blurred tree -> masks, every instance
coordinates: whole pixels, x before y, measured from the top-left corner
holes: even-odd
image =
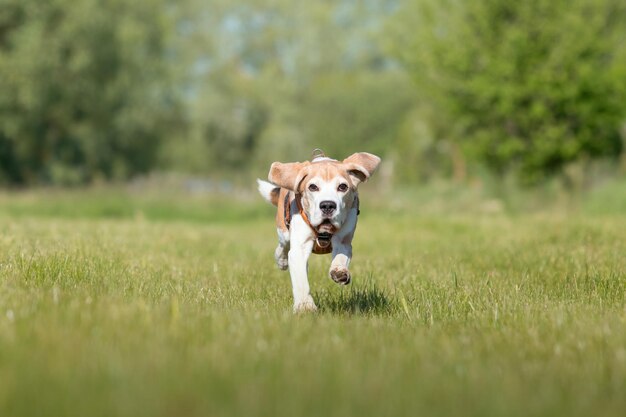
[[[205,2],[190,3],[183,49],[188,60],[190,91],[190,136],[179,144],[170,144],[165,149],[164,156],[169,166],[224,174],[255,166],[257,170],[265,170],[272,160],[300,160],[309,157],[313,148],[320,147],[338,158],[359,149],[384,153],[391,145],[400,120],[411,107],[410,80],[391,64],[378,43],[378,38],[396,2],[391,0],[295,2],[288,0],[252,0],[244,2],[213,0],[207,9]]]
[[[501,0],[473,1],[451,0],[415,0],[408,3],[390,28],[392,49],[410,71],[417,85],[421,105],[432,109],[427,116],[441,138],[459,144],[465,153],[482,161],[499,173],[512,169],[523,182],[534,183],[552,173],[560,171],[569,161],[604,156],[617,157],[621,151],[619,128],[626,118],[626,3],[622,0],[535,0],[520,2]]]
[[[49,0],[0,0],[0,148],[0,183],[25,184],[50,183],[71,184],[88,182],[97,179],[122,179],[157,168],[225,176],[252,169],[265,170],[274,159],[293,160],[308,158],[313,148],[320,147],[338,158],[360,149],[385,154],[396,140],[396,132],[413,104],[410,80],[388,59],[379,44],[380,34],[397,1],[383,0],[296,2],[289,0],[248,0],[240,3],[227,0],[135,0]]]
[[[302,97],[302,125],[310,139],[310,143],[325,150],[328,154],[338,157],[346,156],[360,149],[379,154],[384,156],[396,141],[399,128],[412,105],[414,92],[408,79],[395,71],[362,71],[354,73],[332,73],[318,76],[311,84],[311,89],[314,93]]]
[[[174,125],[177,109],[166,58],[168,41],[174,27],[169,17],[167,0],[102,1],[96,0],[2,0],[0,11],[0,145],[0,182],[18,184],[51,183],[80,183],[99,178],[125,178],[152,168],[161,142]]]

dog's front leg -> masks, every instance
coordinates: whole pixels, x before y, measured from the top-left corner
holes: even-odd
[[[347,219],[340,231],[333,236],[332,241],[332,245],[333,249],[331,266],[329,272],[330,277],[337,283],[347,286],[351,281],[351,275],[349,271],[349,267],[352,255],[352,241],[356,227],[357,219],[357,209],[351,209]]]
[[[291,225],[291,236],[290,249],[288,255],[288,261],[294,300],[294,312],[315,311],[317,308],[310,294],[310,290],[308,280],[308,259],[312,251],[314,242],[312,232],[299,215],[293,217]]]

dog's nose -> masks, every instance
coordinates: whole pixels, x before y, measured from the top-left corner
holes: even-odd
[[[329,215],[331,214],[336,210],[337,206],[335,202],[331,201],[322,201],[320,204],[320,208],[323,214]]]

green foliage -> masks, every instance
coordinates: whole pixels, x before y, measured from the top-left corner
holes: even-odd
[[[132,177],[155,169],[225,177],[259,175],[273,160],[303,160],[318,146],[337,158],[361,149],[379,154],[389,161],[394,181],[413,183],[447,175],[463,181],[468,166],[487,164],[499,175],[514,171],[524,182],[536,182],[572,163],[584,166],[595,157],[616,156],[625,149],[618,132],[626,119],[626,5],[617,0],[539,0],[510,4],[504,0],[474,1],[447,0],[295,2],[288,0],[182,0],[109,0],[0,0],[0,184],[73,184]],[[391,49],[382,48],[384,41],[395,40]],[[389,50],[406,65],[400,69]]]
[[[189,82],[194,92],[189,101],[189,135],[180,142],[166,144],[163,157],[167,165],[175,169],[209,172],[215,175],[229,175],[254,168],[256,172],[265,172],[273,160],[301,160],[309,157],[314,148],[323,148],[330,156],[343,157],[358,149],[385,154],[392,144],[399,122],[411,105],[410,80],[396,69],[388,67],[377,38],[382,30],[381,22],[389,15],[388,2],[356,2],[349,1],[296,3],[284,0],[270,2],[261,0],[244,2],[216,1],[211,4],[211,13],[201,13],[207,8],[204,2],[195,3],[197,13],[190,13],[188,24],[190,33],[181,48],[194,64]],[[203,39],[192,44],[188,39]]]
[[[499,173],[512,169],[525,182],[535,182],[560,169],[570,161],[605,156],[616,157],[622,150],[619,131],[626,118],[626,3],[620,0],[539,0],[512,2],[504,0],[460,1],[414,0],[401,14],[398,26],[392,28],[400,46],[396,52],[410,70],[424,104],[434,107],[431,124],[448,127],[441,135],[460,144],[467,155],[484,162]]]
[[[368,71],[357,74],[328,74],[315,79],[311,86],[312,94],[303,98],[301,124],[309,136],[309,144],[324,149],[327,153],[338,157],[347,156],[355,152],[357,144],[360,149],[366,149],[370,152],[385,155],[397,136],[398,129],[414,101],[411,84],[397,72],[392,71],[378,72]]]
[[[124,178],[152,168],[160,143],[167,134],[175,108],[164,59],[169,35],[172,29],[165,10],[168,2],[160,0],[114,1],[82,0],[3,0],[0,16],[0,160],[0,182],[24,184],[43,183],[78,183],[100,178]]]

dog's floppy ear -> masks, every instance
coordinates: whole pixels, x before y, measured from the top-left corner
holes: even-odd
[[[375,172],[382,159],[375,155],[365,152],[359,152],[361,153],[356,153],[343,160],[343,163],[355,187],[362,182],[367,181],[370,177]]]
[[[310,162],[305,162],[284,163],[276,162],[272,163],[268,176],[268,180],[272,183],[276,185],[293,191],[297,191],[300,184],[304,179],[309,171],[305,169],[310,165]]]

